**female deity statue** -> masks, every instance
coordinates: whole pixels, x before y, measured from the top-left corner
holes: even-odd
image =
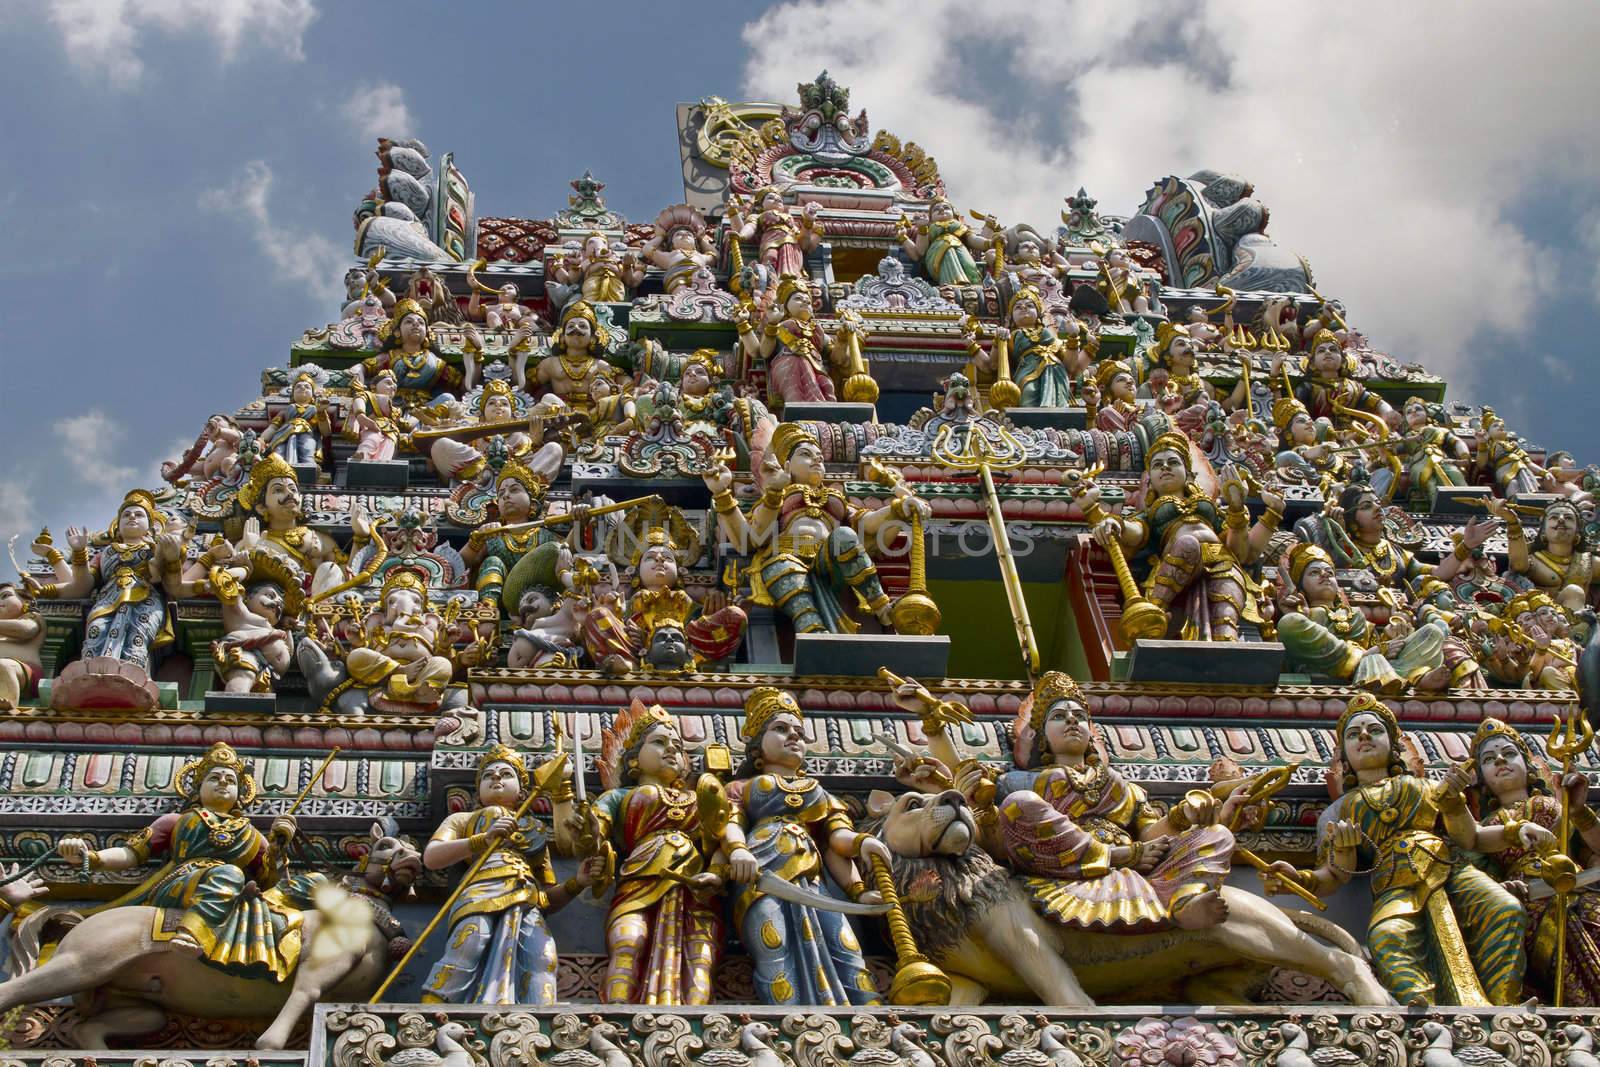
[[[638,286],[644,279],[644,271],[635,252],[630,249],[620,257],[604,234],[596,231],[590,233],[581,246],[576,265],[571,264],[570,254],[564,251],[557,254],[552,262],[551,276],[557,281],[570,286],[575,284],[581,300],[591,303],[618,303],[627,301],[629,289]]]
[[[212,566],[208,582],[219,603],[224,630],[223,638],[212,642],[212,657],[224,691],[238,693],[271,693],[293,659],[293,641],[290,633],[304,605],[304,574],[283,556],[259,546],[245,558],[233,560],[231,567]]]
[[[1071,403],[1071,380],[1089,363],[1089,353],[1074,339],[1062,340],[1046,319],[1044,302],[1038,290],[1031,287],[1024,287],[1012,297],[1008,310],[1010,358],[1015,382],[1021,391],[1020,407],[1063,407]]]
[[[1446,488],[1467,485],[1462,467],[1472,459],[1467,446],[1445,426],[1439,424],[1425,399],[1413,396],[1401,408],[1407,431],[1402,435],[1388,439],[1387,444],[1403,461],[1409,475],[1410,495],[1412,503],[1430,508],[1437,493]]]
[[[1400,416],[1380,397],[1356,379],[1360,364],[1353,354],[1347,354],[1335,334],[1324,329],[1314,335],[1302,366],[1304,379],[1294,393],[1314,419],[1329,418],[1338,432],[1346,432],[1357,422],[1370,422],[1370,416],[1381,418],[1392,428],[1398,428]],[[1281,356],[1274,361],[1270,374],[1273,383],[1287,380],[1284,373],[1285,357]]]
[[[815,437],[798,423],[781,423],[773,435],[763,470],[765,490],[760,501],[747,518],[732,497],[732,472],[720,463],[704,476],[724,535],[741,551],[754,551],[750,574],[755,601],[777,605],[791,618],[796,632],[854,632],[855,625],[840,598],[850,589],[885,627],[891,627],[892,606],[865,547],[889,519],[909,520],[913,512],[927,519],[932,510],[902,483],[895,485],[893,502],[872,512],[851,505],[839,488],[827,485],[821,448]]]
[[[317,380],[310,372],[300,372],[290,386],[290,403],[288,409],[274,415],[262,435],[262,443],[294,466],[318,466],[322,460],[321,444],[323,437],[331,433],[331,421],[322,404]]]
[[[786,275],[805,278],[804,256],[818,246],[824,231],[818,217],[821,205],[811,202],[805,204],[797,223],[784,202],[782,194],[776,188],[768,187],[755,194],[761,210],[752,216],[750,203],[735,197],[729,199],[728,222],[735,237],[742,241],[759,240],[759,261],[767,267],[772,280]]]
[[[513,388],[503,380],[488,380],[465,413],[458,406],[453,424],[413,432],[413,441],[427,441],[430,460],[440,476],[452,484],[485,482],[490,474],[489,455],[498,453],[528,468],[548,483],[558,475],[565,453],[561,443],[546,440],[546,417],[558,414],[565,405],[558,399],[547,399],[534,406],[525,419],[519,420]]]
[[[1506,525],[1509,567],[1522,581],[1546,593],[1569,611],[1577,612],[1587,605],[1592,588],[1600,579],[1600,571],[1584,542],[1582,518],[1575,504],[1567,499],[1558,499],[1547,505],[1541,517],[1539,534],[1530,545],[1521,520],[1516,511],[1501,501],[1490,501],[1488,510]]]
[[[966,794],[1001,855],[1024,880],[1037,908],[1055,921],[1080,928],[1132,932],[1177,928],[1199,929],[1225,921],[1228,911],[1220,890],[1230,870],[1234,839],[1229,828],[1245,799],[1241,790],[1224,801],[1197,789],[1164,816],[1151,805],[1143,789],[1117,772],[1097,738],[1085,696],[1075,681],[1061,671],[1043,673],[1016,718],[1015,768],[992,783],[976,762],[951,763],[956,754],[942,723],[929,723],[934,755],[957,769],[956,786]]]
[[[110,529],[94,538],[84,529],[70,526],[66,534],[71,556],[63,558],[57,550],[51,558],[57,582],[41,585],[29,575],[22,580],[32,595],[48,599],[93,597],[82,649],[82,658],[113,657],[153,674],[154,663],[175,640],[167,608],[168,597],[183,596],[181,569],[184,548],[179,535],[164,535],[167,524],[152,495],[142,489],[128,492]],[[100,548],[91,557],[91,542]]]
[[[929,206],[927,223],[913,231],[910,222],[902,215],[897,222],[897,231],[903,251],[915,261],[920,263],[929,280],[937,285],[980,284],[982,275],[973,254],[982,255],[989,243],[962,221],[954,205],[945,197],[937,197]]]
[[[1351,700],[1333,732],[1340,754],[1334,768],[1342,777],[1343,794],[1319,818],[1319,867],[1300,871],[1283,860],[1273,864],[1265,879],[1268,894],[1281,890],[1278,880],[1293,881],[1319,895],[1329,896],[1359,872],[1369,872],[1373,904],[1366,940],[1378,978],[1405,1005],[1457,1004],[1467,1006],[1507,1005],[1519,1002],[1526,963],[1524,944],[1527,916],[1515,897],[1488,874],[1469,863],[1456,848],[1494,854],[1514,845],[1532,849],[1554,840],[1549,831],[1533,823],[1480,825],[1468,810],[1463,791],[1470,780],[1467,766],[1454,767],[1435,783],[1410,770],[1402,753],[1403,736],[1394,713],[1373,695],[1361,693]]]
[[[442,393],[458,391],[463,383],[462,373],[447,363],[434,349],[428,314],[418,300],[408,297],[397,302],[388,323],[380,332],[380,339],[389,346],[385,352],[362,362],[354,377],[362,380],[385,369],[393,371],[401,395],[409,399],[429,400]]]
[[[1495,718],[1482,720],[1473,740],[1472,755],[1479,773],[1478,814],[1487,826],[1538,825],[1554,835],[1560,833],[1561,801],[1552,793],[1553,777],[1516,730]],[[1600,1007],[1600,893],[1589,886],[1574,893],[1567,902],[1565,960],[1562,1007]],[[1552,996],[1556,966],[1556,940],[1558,913],[1551,899],[1527,900],[1528,921],[1525,945],[1530,973],[1525,982],[1547,1000]],[[1591,853],[1600,853],[1600,820],[1587,803],[1589,783],[1583,772],[1573,771],[1559,785],[1566,794],[1574,834]],[[1513,842],[1495,856],[1497,871],[1525,896],[1527,882],[1542,875],[1544,853],[1524,846],[1518,834],[1512,833]],[[1556,840],[1556,848],[1569,854],[1573,842]]]
[[[1133,371],[1124,360],[1108,360],[1100,363],[1095,369],[1092,387],[1086,390],[1085,400],[1092,401],[1094,427],[1106,432],[1132,432],[1144,411],[1136,398],[1137,388]]]
[[[46,632],[43,620],[34,607],[34,597],[25,586],[10,582],[0,582],[0,711],[15,710],[24,698],[32,695],[44,673],[40,656]]]
[[[1377,632],[1360,609],[1350,605],[1338,582],[1333,560],[1323,548],[1304,542],[1296,542],[1279,566],[1280,581],[1287,578],[1289,593],[1280,602],[1280,613],[1276,623],[1277,639],[1284,644],[1291,669],[1330,675],[1358,686],[1393,695],[1409,685],[1425,691],[1446,690],[1456,679],[1444,663],[1443,648],[1451,633],[1447,624],[1430,605],[1423,606],[1429,620],[1413,630],[1407,620],[1396,628],[1405,632]]]
[[[1025,288],[1033,288],[1041,292],[1063,280],[1070,268],[1070,262],[1057,251],[1053,243],[1028,225],[1022,224],[1007,228],[1004,253],[996,246],[995,235],[999,229],[997,220],[990,216],[985,221],[985,232],[989,246],[984,253],[985,264],[990,274],[1000,282],[1002,295],[1009,299]]]
[[[1485,407],[1482,412],[1477,444],[1476,463],[1479,470],[1489,472],[1501,497],[1512,498],[1539,492],[1541,468],[1531,460],[1518,437],[1510,432],[1503,419],[1496,415],[1492,408]]]
[[[1104,545],[1116,540],[1128,554],[1136,575],[1144,569],[1146,596],[1169,616],[1169,626],[1190,640],[1238,641],[1241,619],[1260,622],[1243,567],[1258,557],[1282,519],[1284,498],[1264,489],[1260,492],[1267,511],[1252,527],[1245,503],[1245,486],[1231,467],[1221,487],[1226,507],[1221,507],[1195,482],[1189,440],[1181,432],[1163,434],[1152,444],[1145,460],[1147,486],[1142,507],[1133,517],[1106,516],[1094,524],[1093,534]]]
[[[746,743],[744,760],[726,794],[732,809],[721,834],[733,881],[740,884],[733,901],[732,920],[753,960],[756,998],[765,1004],[818,1006],[875,1005],[880,1002],[848,918],[825,907],[824,876],[847,898],[865,903],[878,903],[878,894],[866,890],[855,861],[890,863],[888,848],[876,837],[856,831],[842,804],[805,772],[806,744],[802,711],[791,693],[764,686],[753,689],[745,704],[741,735]],[[806,903],[773,895],[757,881],[766,872],[805,893],[817,903]]]
[[[345,435],[357,441],[353,459],[365,461],[389,461],[394,459],[397,445],[406,434],[417,426],[417,420],[405,412],[404,406],[397,397],[398,380],[393,370],[385,369],[378,372],[368,387],[358,384],[352,385],[352,402],[345,426]]]
[[[598,839],[614,844],[620,857],[615,890],[606,918],[606,940],[609,962],[601,993],[605,1002],[671,1006],[711,1004],[713,972],[725,938],[721,900],[722,876],[711,871],[711,855],[721,842],[703,840],[694,786],[689,780],[691,764],[675,720],[658,705],[647,707],[636,699],[603,735],[598,765],[606,790],[592,806]]]
[[[545,823],[533,815],[515,815],[534,782],[519,753],[498,743],[481,757],[475,783],[478,808],[449,815],[434,832],[423,854],[423,865],[434,871],[489,855],[454,902],[446,921],[445,952],[422,984],[422,1003],[515,1004],[546,1008],[556,1001],[557,950],[545,917],[563,907],[593,883],[595,868],[590,862],[581,865],[577,874],[557,885],[549,853],[551,835]],[[563,799],[557,797],[557,818],[562,817]]]
[[[759,337],[754,326],[747,322],[738,323],[741,342],[750,360],[764,360],[768,369],[768,403],[777,411],[789,402],[833,402],[837,397],[829,365],[847,368],[851,363],[850,339],[864,337],[864,328],[857,316],[841,315],[839,328],[831,338],[815,319],[811,290],[801,277],[786,275],[778,282],[776,297],[766,316],[767,322]]]
[[[1280,477],[1287,481],[1323,486],[1324,490],[1346,475],[1349,466],[1343,455],[1332,450],[1336,442],[1324,439],[1331,434],[1331,423],[1312,419],[1304,404],[1292,397],[1279,397],[1273,405],[1273,418],[1279,437],[1279,450],[1275,458],[1275,465]]]
[[[643,248],[644,259],[664,272],[663,287],[665,293],[670,294],[689,285],[697,270],[714,268],[716,259],[710,235],[704,218],[699,211],[685,203],[663,209],[655,221],[653,235]]]
[[[322,875],[287,875],[287,849],[297,830],[295,817],[279,815],[264,836],[245,814],[258,788],[239,755],[227,744],[218,741],[202,756],[184,764],[173,781],[183,810],[162,816],[119,847],[91,850],[82,838],[64,837],[56,846],[63,859],[75,864],[87,859],[90,868],[121,872],[161,857],[164,863],[133,889],[95,911],[127,905],[156,906],[182,912],[174,927],[154,930],[147,936],[179,952],[202,958],[228,972],[283,981],[294,968],[302,948],[296,910],[308,906],[310,890]]]
[[[549,350],[537,363],[534,375],[534,385],[558,397],[569,407],[588,418],[595,428],[631,420],[633,416],[633,401],[621,391],[619,370],[603,358],[610,343],[610,334],[599,322],[593,306],[584,299],[567,305],[561,315],[560,325]]]
[[[237,468],[239,446],[244,434],[234,417],[217,413],[211,417],[195,442],[178,461],[162,463],[161,472],[162,479],[177,485],[187,476],[191,481],[208,481],[214,478],[226,479]]]
[[[1138,394],[1141,398],[1154,399],[1185,433],[1198,437],[1206,425],[1211,404],[1218,400],[1215,390],[1199,373],[1199,364],[1194,342],[1184,327],[1161,321],[1156,330],[1156,343],[1148,354],[1147,377]],[[1242,377],[1229,396],[1221,401],[1225,408],[1236,408],[1244,402],[1244,387]]]
[[[476,571],[475,585],[482,601],[500,605],[502,588],[511,569],[528,553],[552,535],[542,530],[514,529],[537,519],[542,513],[542,504],[551,478],[515,461],[508,461],[497,472],[494,485],[497,520],[473,529],[461,554],[466,563]]]

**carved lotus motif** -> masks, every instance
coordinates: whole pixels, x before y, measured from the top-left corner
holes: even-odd
[[[1151,1018],[1142,1019],[1133,1028],[1118,1035],[1115,1044],[1116,1064],[1120,1067],[1242,1067],[1238,1047],[1232,1038],[1191,1016],[1173,1021]]]

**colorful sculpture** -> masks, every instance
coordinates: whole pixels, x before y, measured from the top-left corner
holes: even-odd
[[[1379,977],[1396,998],[1409,1005],[1517,1003],[1527,962],[1524,945],[1527,917],[1520,902],[1490,876],[1468,863],[1456,849],[1496,854],[1514,845],[1532,849],[1554,840],[1549,831],[1535,823],[1480,825],[1466,808],[1467,769],[1457,766],[1439,783],[1415,775],[1407,765],[1402,732],[1392,711],[1377,698],[1364,694],[1351,700],[1335,729],[1344,794],[1319,819],[1319,867],[1302,871],[1280,860],[1267,877],[1269,893],[1275,891],[1275,879],[1292,880],[1320,895],[1330,894],[1360,872],[1370,872],[1373,906],[1366,941]]]
[[[764,360],[767,366],[768,403],[777,411],[790,402],[834,402],[837,398],[831,367],[841,367],[853,375],[868,373],[859,356],[859,344],[866,330],[859,317],[849,313],[841,314],[838,329],[830,336],[815,319],[812,295],[802,276],[784,275],[777,284],[776,293],[759,336],[750,322],[739,323],[740,340],[749,360]],[[853,389],[846,388],[844,400],[860,399]],[[870,391],[874,400],[877,394],[874,386]]]
[[[685,203],[665,208],[656,218],[652,237],[643,248],[643,259],[664,271],[663,290],[669,294],[688,286],[697,270],[710,269],[715,265],[711,236],[701,213]]]
[[[921,265],[929,280],[939,285],[962,284],[979,284],[982,275],[974,256],[982,254],[989,245],[983,236],[974,233],[962,220],[954,205],[947,198],[939,197],[928,206],[928,221],[913,232],[910,222],[902,216],[897,223],[897,235],[906,254]]]
[[[409,296],[396,303],[386,328],[380,331],[380,340],[390,346],[384,353],[366,360],[359,366],[362,376],[374,376],[381,370],[391,370],[395,375],[399,392],[405,398],[431,399],[442,393],[458,390],[463,380],[460,372],[449,364],[434,350],[429,314],[418,300]]]
[[[316,376],[303,371],[294,377],[289,390],[288,409],[273,416],[262,438],[264,443],[293,466],[318,466],[322,460],[321,442],[331,431],[330,417],[320,402],[320,389]]]
[[[712,870],[712,856],[721,841],[704,837],[694,789],[689,781],[690,761],[675,721],[658,705],[647,707],[637,700],[619,714],[602,739],[599,766],[606,789],[593,806],[599,839],[612,841],[620,858],[615,891],[606,919],[606,941],[609,963],[602,990],[605,1002],[659,1005],[702,1005],[712,1003],[712,976],[724,942],[722,907],[718,895],[725,877]]]
[[[352,400],[345,426],[345,435],[357,441],[353,459],[382,462],[393,460],[400,440],[417,425],[417,420],[406,413],[403,403],[397,398],[398,380],[394,370],[384,368],[375,375],[369,388],[359,385],[352,387]]]
[[[756,192],[755,199],[759,204],[759,212],[753,215],[751,205],[736,198],[729,200],[728,220],[731,231],[741,241],[759,240],[758,259],[769,271],[774,283],[785,274],[805,279],[804,257],[818,245],[825,231],[818,217],[820,206],[814,203],[804,205],[798,221],[792,216],[780,192],[773,187]]]
[[[727,852],[731,880],[740,884],[732,900],[732,920],[754,962],[756,993],[762,1003],[781,1005],[874,1005],[879,1001],[856,936],[837,898],[822,892],[825,876],[850,902],[876,902],[877,894],[867,889],[855,862],[890,861],[888,849],[871,834],[857,833],[841,804],[805,772],[804,716],[792,694],[770,687],[757,687],[745,701],[745,756],[726,795],[733,808],[719,837]]]
[[[28,586],[10,582],[0,582],[0,712],[16,709],[24,698],[32,695],[43,672],[40,654],[45,639],[45,625],[34,606],[34,596]]]

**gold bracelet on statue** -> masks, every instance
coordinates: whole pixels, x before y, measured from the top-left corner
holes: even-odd
[[[1242,508],[1231,508],[1226,512],[1225,524],[1227,528],[1233,530],[1245,528],[1249,522],[1249,515],[1247,509]]]
[[[1515,844],[1519,842],[1521,829],[1527,824],[1525,820],[1512,819],[1503,824],[1508,842]]]
[[[728,514],[737,510],[737,504],[731,490],[725,489],[713,494],[712,501],[714,510],[720,514]]]
[[[97,851],[88,851],[86,855],[87,866],[90,871],[103,869],[105,865],[101,854]]]
[[[1173,804],[1168,813],[1167,819],[1169,827],[1174,833],[1181,833],[1191,828],[1191,822],[1183,806],[1183,800]]]
[[[1593,828],[1600,820],[1594,811],[1585,804],[1572,810],[1571,817],[1574,827],[1581,832]]]
[[[782,507],[783,490],[773,485],[764,490],[761,500],[762,505],[771,510],[775,511]]]
[[[476,856],[483,854],[490,846],[490,835],[486,833],[479,833],[471,836],[467,839],[468,848],[471,855]]]
[[[562,890],[570,897],[576,897],[581,894],[583,887],[576,876],[572,876],[565,880],[561,885]]]
[[[88,561],[89,557],[87,546],[80,546],[73,549],[69,558],[72,565],[86,565]]]
[[[1441,794],[1436,802],[1440,811],[1447,814],[1456,814],[1466,809],[1466,800],[1464,795],[1458,794]]]
[[[857,879],[842,888],[849,900],[856,901],[867,890],[863,880]]]
[[[1525,533],[1520,521],[1508,521],[1506,524],[1506,532],[1508,539],[1520,541],[1524,539]]]
[[[849,855],[854,856],[859,856],[863,842],[872,836],[864,832],[857,832],[854,837],[848,850]]]
[[[1137,839],[1132,842],[1130,849],[1130,853],[1127,866],[1131,868],[1137,868],[1143,852],[1143,842]]]
[[[53,599],[58,598],[61,594],[60,585],[57,583],[49,583],[40,587],[36,596],[47,599]]]
[[[1259,521],[1270,531],[1274,532],[1278,530],[1285,514],[1279,510],[1268,508],[1263,514]]]
[[[1470,559],[1472,554],[1471,550],[1459,536],[1454,541],[1452,548],[1452,555],[1459,561],[1465,562]]]
[[[51,547],[46,550],[45,558],[52,567],[58,565],[66,558],[58,549]]]
[[[736,329],[738,334],[742,336],[753,332],[754,328],[748,321],[736,323]]]

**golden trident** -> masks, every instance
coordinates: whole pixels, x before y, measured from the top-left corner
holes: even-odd
[[[1588,750],[1594,738],[1593,728],[1574,711],[1565,722],[1559,715],[1555,716],[1551,733],[1545,746],[1550,757],[1560,760],[1562,765],[1560,784],[1561,806],[1556,852],[1543,859],[1541,876],[1555,890],[1556,922],[1556,953],[1553,1004],[1558,1008],[1562,1006],[1564,979],[1567,917],[1570,895],[1576,887],[1577,867],[1566,853],[1570,846],[1570,802],[1565,779],[1571,774],[1575,759]]]
[[[1025,447],[1003,426],[988,424],[982,429],[975,423],[959,425],[947,423],[941,426],[931,447],[932,458],[942,466],[952,470],[978,472],[984,488],[987,514],[1005,591],[1029,678],[1035,677],[1040,669],[1040,657],[1016,565],[1008,541],[1000,502],[991,472],[995,469],[1008,470],[1022,466],[1026,457]],[[1000,448],[986,436],[984,429],[994,430],[999,440]]]

